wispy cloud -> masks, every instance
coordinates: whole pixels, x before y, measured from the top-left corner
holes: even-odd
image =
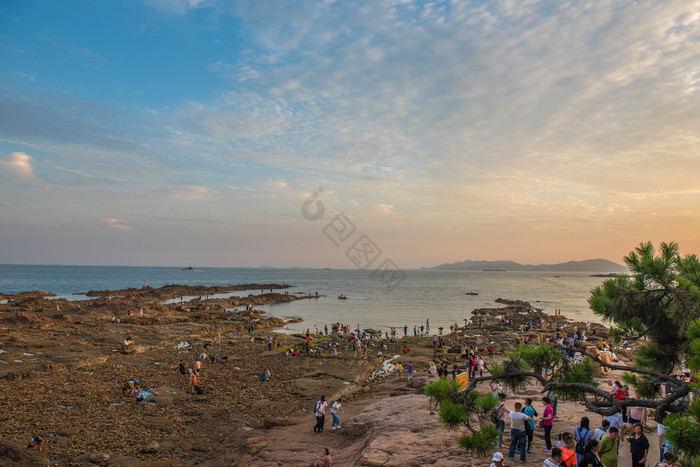
[[[102,220],[105,223],[111,228],[118,230],[131,230],[131,227],[129,226],[127,221],[122,220],[115,218],[107,218]]]
[[[189,31],[193,44],[206,44],[205,53],[178,69],[190,82],[183,84],[149,76],[118,95],[125,102],[93,101],[102,89],[70,87],[58,94],[28,74],[18,87],[0,88],[0,141],[6,154],[21,150],[36,156],[38,174],[58,194],[91,193],[109,203],[125,203],[146,219],[155,206],[172,206],[157,222],[208,224],[222,217],[247,220],[250,226],[286,221],[298,211],[298,202],[322,184],[327,212],[346,212],[366,225],[404,232],[413,229],[425,238],[435,234],[435,224],[456,235],[468,232],[478,242],[496,243],[496,229],[536,232],[579,232],[622,230],[626,221],[640,230],[636,219],[655,211],[684,219],[700,201],[700,70],[700,0],[603,0],[595,2],[536,0],[485,2],[385,0],[360,5],[342,0],[324,2],[184,0],[142,0],[149,16],[163,15]],[[67,41],[54,44],[109,69],[117,58],[106,48]],[[150,43],[151,23],[138,30],[144,46],[163,53]],[[43,90],[34,94],[17,91],[29,87]],[[8,73],[33,72],[30,65]],[[70,168],[50,173],[49,166]]]
[[[183,14],[190,10],[215,3],[213,1],[203,0],[145,0],[145,3],[150,6],[163,10],[179,14]]]
[[[196,201],[206,199],[218,194],[217,191],[207,187],[201,186],[183,186],[171,190],[171,197],[184,201]]]

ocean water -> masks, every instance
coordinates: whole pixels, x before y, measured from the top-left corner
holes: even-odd
[[[583,273],[549,272],[451,271],[405,270],[405,278],[390,292],[386,292],[386,284],[368,271],[331,269],[219,268],[198,268],[190,271],[169,267],[143,267],[0,265],[0,292],[11,293],[34,290],[56,293],[60,298],[85,299],[84,294],[90,290],[119,289],[148,285],[158,287],[169,284],[203,285],[208,286],[253,283],[271,283],[290,284],[289,293],[320,294],[315,298],[259,307],[272,315],[287,319],[299,317],[304,322],[287,325],[288,331],[302,331],[336,322],[367,328],[386,330],[392,327],[419,326],[429,318],[432,332],[456,322],[461,326],[475,308],[498,306],[494,299],[501,298],[525,300],[549,314],[558,308],[570,319],[600,321],[589,308],[587,301],[592,289],[601,284],[604,279]],[[229,295],[244,295],[258,291],[233,292]],[[348,296],[347,300],[337,299],[339,293]],[[464,292],[479,292],[475,297]]]

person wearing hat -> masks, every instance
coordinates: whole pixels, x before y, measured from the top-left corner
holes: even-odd
[[[503,467],[503,461],[504,457],[502,453],[498,452],[495,452],[492,458],[492,462],[489,467]]]

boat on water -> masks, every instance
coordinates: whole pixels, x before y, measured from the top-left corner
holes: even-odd
[[[345,295],[343,294],[339,294],[341,295],[338,295],[338,299],[347,299],[349,298]]]
[[[470,295],[475,296],[480,294],[477,292],[466,292],[465,295]]]
[[[187,266],[189,267],[182,268],[182,271],[191,271],[195,269],[191,266]]]

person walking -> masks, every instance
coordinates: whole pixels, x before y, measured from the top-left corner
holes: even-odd
[[[500,393],[499,395],[501,402],[497,409],[497,424],[496,426],[500,433],[498,443],[498,448],[503,447],[502,443],[505,429],[506,421],[506,417],[510,410],[505,404],[507,397],[505,393]]]
[[[641,423],[634,424],[634,434],[627,439],[630,443],[630,450],[632,458],[632,467],[643,467],[645,466],[650,446],[648,440],[643,432],[643,427]]]
[[[551,436],[551,432],[553,427],[553,410],[550,399],[547,397],[543,397],[542,401],[545,405],[541,425],[544,429],[544,435],[546,447],[542,451],[550,451],[552,448]]]
[[[330,411],[333,419],[331,429],[341,428],[339,421],[338,413],[339,411],[344,414],[344,410],[342,408],[342,400],[340,397],[337,401],[332,404]]]
[[[516,449],[518,447],[520,454],[520,463],[525,465],[526,459],[526,440],[525,423],[532,420],[531,418],[522,412],[522,404],[519,402],[514,405],[514,410],[509,412],[509,415],[511,423],[511,442],[509,452],[509,457],[512,462]]]
[[[323,432],[324,423],[325,419],[325,411],[328,405],[326,401],[325,395],[322,395],[320,400],[316,403],[314,412],[316,417],[316,424],[313,431],[318,433]]]

